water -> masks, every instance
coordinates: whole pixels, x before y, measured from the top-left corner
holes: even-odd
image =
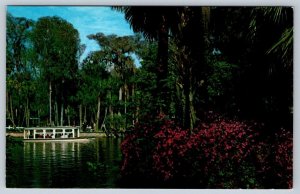
[[[120,168],[121,156],[120,145],[121,139],[109,138],[96,138],[87,143],[73,142],[29,142],[17,144],[7,141],[6,185],[10,188],[117,188],[117,182],[120,176]]]

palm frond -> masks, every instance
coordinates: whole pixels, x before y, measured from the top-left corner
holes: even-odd
[[[293,45],[293,27],[286,29],[280,38],[267,52],[267,54],[273,53],[279,55],[284,62],[289,64],[292,59]]]

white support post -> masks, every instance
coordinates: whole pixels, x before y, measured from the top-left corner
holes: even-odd
[[[47,130],[43,129],[43,139],[45,139],[46,135],[46,131]]]
[[[63,130],[63,136],[61,137],[65,138],[65,129],[61,129]]]
[[[53,137],[51,138],[55,138],[56,134],[56,129],[53,129]]]
[[[74,139],[75,135],[75,131],[73,127],[72,129],[72,136]]]
[[[33,130],[33,139],[36,139],[36,133],[35,132],[37,131]]]

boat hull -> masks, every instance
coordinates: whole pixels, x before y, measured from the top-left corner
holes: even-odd
[[[64,138],[54,139],[48,138],[50,139],[23,139],[23,142],[88,142],[93,138]]]

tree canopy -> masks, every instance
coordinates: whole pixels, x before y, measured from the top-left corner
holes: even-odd
[[[275,117],[278,123],[286,125],[291,117],[292,97],[292,49],[293,35],[292,10],[287,7],[256,7],[173,7],[136,7],[114,7],[113,9],[123,12],[134,31],[140,34],[133,36],[106,35],[101,32],[89,35],[88,38],[98,43],[100,50],[90,53],[85,60],[78,60],[85,46],[80,44],[78,31],[68,22],[58,17],[44,17],[35,22],[24,18],[16,18],[8,14],[7,19],[7,73],[8,77],[7,110],[9,121],[18,125],[15,121],[17,106],[26,107],[37,117],[42,117],[45,123],[63,124],[72,123],[81,124],[85,121],[100,128],[105,113],[122,115],[125,123],[139,120],[144,111],[155,115],[160,112],[175,118],[180,125],[191,130],[200,122],[203,114],[209,110],[235,117],[258,119],[272,123]],[[13,88],[29,97],[36,99],[39,103],[25,106],[14,97]],[[140,60],[140,67],[136,67],[134,56]],[[147,99],[148,105],[142,101]],[[285,119],[278,119],[281,115]],[[68,121],[63,117],[68,117]]]

